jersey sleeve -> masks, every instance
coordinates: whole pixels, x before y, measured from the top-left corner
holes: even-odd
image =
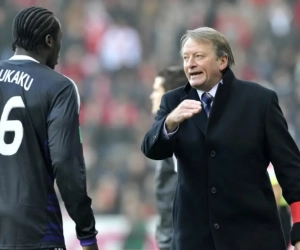
[[[75,221],[77,236],[80,241],[82,246],[91,245],[96,243],[96,236],[97,232],[95,228],[95,221],[91,205],[91,199],[88,197],[86,187],[86,171],[83,154],[79,123],[79,110],[80,102],[76,85],[71,83],[64,86],[54,98],[48,117],[48,133],[49,147],[53,170],[57,185],[66,208],[70,216]]]

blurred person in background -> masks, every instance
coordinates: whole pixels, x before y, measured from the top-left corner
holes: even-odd
[[[285,241],[271,184],[266,170],[270,162],[273,164],[277,178],[283,190],[284,197],[291,207],[293,222],[291,233],[291,241],[296,250],[300,250],[300,152],[288,130],[287,124],[279,105],[276,93],[255,83],[235,78],[231,68],[235,62],[229,41],[223,34],[212,28],[202,27],[197,29],[186,31],[181,40],[181,52],[185,72],[189,82],[183,87],[170,91],[163,96],[160,107],[152,127],[145,136],[142,145],[142,150],[149,159],[159,160],[171,157],[175,154],[178,164],[178,183],[175,196],[173,217],[174,231],[172,245],[172,250],[221,250],[244,249],[242,250],[286,250]]]
[[[80,133],[79,120],[80,100],[76,84],[70,79],[54,71],[60,53],[62,33],[61,24],[51,11],[38,7],[31,7],[21,11],[14,19],[13,28],[13,39],[12,46],[15,53],[10,59],[0,62],[0,111],[1,115],[0,126],[0,190],[0,249],[19,249],[30,250],[34,249],[55,250],[65,249],[65,244],[63,232],[62,216],[54,185],[55,179],[67,211],[76,224],[77,235],[83,250],[97,250],[95,220],[91,205],[91,200],[87,194],[86,186],[85,167]]]
[[[283,231],[285,237],[286,247],[288,248],[290,244],[290,236],[291,224],[292,220],[289,206],[282,194],[282,190],[277,180],[273,165],[271,163],[267,169],[273,189],[280,217]]]
[[[173,203],[177,180],[176,168],[177,164],[175,156],[158,161],[156,166],[155,181],[155,189],[157,205],[157,209],[159,216],[159,222],[156,231],[156,238],[158,246],[160,250],[171,250],[171,245],[173,232],[172,215]],[[187,83],[187,79],[182,67],[178,66],[172,66],[158,72],[153,84],[153,90],[150,96],[152,103],[152,114],[156,115],[159,108],[162,96],[167,92],[176,88],[183,86]]]

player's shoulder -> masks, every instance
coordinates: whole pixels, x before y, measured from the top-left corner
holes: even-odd
[[[43,73],[45,81],[48,82],[49,80],[49,84],[47,84],[51,89],[59,92],[67,87],[70,87],[70,89],[74,89],[75,92],[78,92],[78,89],[76,83],[69,77],[61,73],[51,69],[46,66],[43,66]]]
[[[47,67],[44,67],[45,73],[49,78],[48,78],[52,83],[53,84],[60,84],[62,86],[76,85],[74,81],[70,78],[61,73],[51,69]]]
[[[65,86],[70,86],[74,87],[75,90],[78,91],[77,86],[74,80],[67,76],[58,72],[54,71],[57,75],[57,78],[61,80],[58,80]]]
[[[52,94],[54,97],[65,91],[73,92],[78,100],[78,103],[80,103],[80,98],[78,88],[74,80],[67,76],[63,74],[52,69],[42,65],[43,70],[44,69],[42,73],[43,73],[46,83],[48,91],[47,92]]]
[[[47,93],[49,93],[52,100],[56,100],[57,97],[63,95],[63,96],[68,95],[69,97],[73,96],[75,99],[77,103],[78,107],[78,113],[80,109],[80,97],[78,89],[76,83],[69,77],[56,71],[52,70],[49,67],[48,71],[49,77],[51,84],[47,84],[48,89]]]
[[[59,84],[61,90],[68,88],[76,93],[77,98],[80,99],[79,95],[78,88],[74,80],[67,76],[56,71],[52,70],[53,72],[53,78],[55,78],[55,83]]]
[[[79,93],[78,88],[74,80],[67,76],[59,73],[57,71],[57,73],[61,75],[61,76],[65,81],[66,86],[71,86],[70,89],[71,87],[74,91],[76,95],[79,105],[80,107],[80,97]]]

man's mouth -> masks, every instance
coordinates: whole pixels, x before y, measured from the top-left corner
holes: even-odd
[[[194,78],[204,73],[202,72],[192,72],[194,73],[190,73],[190,78]]]

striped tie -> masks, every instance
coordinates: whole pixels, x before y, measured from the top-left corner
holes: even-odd
[[[207,115],[208,118],[209,116],[209,115],[211,108],[211,104],[213,101],[213,96],[210,94],[206,92],[204,92],[201,97],[202,102],[205,104],[204,107],[204,109]]]

